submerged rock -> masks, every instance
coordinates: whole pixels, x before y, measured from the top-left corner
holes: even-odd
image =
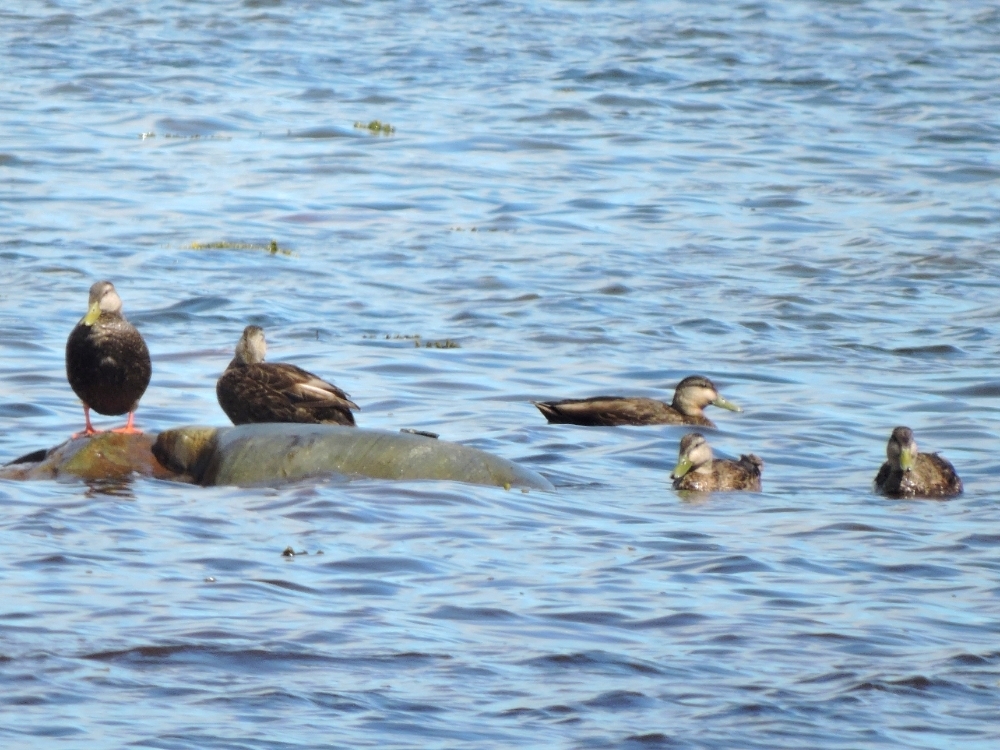
[[[187,427],[165,431],[159,435],[152,449],[155,456],[163,465],[204,485],[230,484],[243,485],[274,483],[333,473],[381,479],[410,480],[450,480],[485,485],[552,490],[552,484],[538,473],[507,460],[473,448],[420,435],[329,425],[266,423],[225,428]]]

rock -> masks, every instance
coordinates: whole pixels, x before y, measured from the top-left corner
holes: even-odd
[[[201,485],[241,485],[268,484],[333,473],[381,479],[410,480],[451,480],[483,485],[552,490],[552,484],[538,473],[507,460],[467,446],[413,434],[321,424],[266,423],[223,428],[187,427],[165,431],[159,435],[152,450],[158,460],[175,473],[187,475]]]
[[[102,480],[120,480],[136,474],[164,479],[180,479],[177,474],[163,467],[153,456],[151,449],[156,435],[103,432],[89,437],[74,438],[48,451],[34,451],[0,468],[0,478],[11,479],[49,479],[69,476],[91,481]]]

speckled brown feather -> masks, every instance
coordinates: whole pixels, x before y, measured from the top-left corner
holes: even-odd
[[[90,408],[103,415],[121,415],[135,410],[150,381],[152,370],[149,352],[139,332],[119,313],[103,312],[91,327],[80,323],[71,332],[66,344],[66,362],[67,378],[74,392]]]
[[[351,410],[360,408],[341,389],[294,365],[283,363],[267,363],[242,364],[233,361],[217,382],[217,395],[220,406],[234,424],[270,422],[333,423],[348,426],[356,426]]]
[[[951,463],[936,453],[917,453],[913,469],[908,473],[899,468],[894,470],[889,461],[884,462],[875,479],[876,490],[886,496],[908,498],[912,497],[941,498],[954,497],[963,491],[962,482]]]
[[[599,396],[585,399],[571,399],[549,402],[532,402],[550,423],[573,424],[585,426],[603,426],[681,424],[715,427],[714,423],[703,415],[685,415],[670,405],[655,399],[637,397],[633,398]]]
[[[673,482],[673,489],[700,492],[723,491],[745,491],[760,492],[762,488],[761,477],[763,461],[754,454],[745,454],[737,461],[726,459],[714,459],[711,464],[711,473],[689,472]]]

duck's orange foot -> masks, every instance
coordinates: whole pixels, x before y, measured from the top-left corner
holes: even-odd
[[[120,434],[132,434],[139,435],[143,434],[143,431],[136,428],[134,426],[126,425],[125,427],[115,428],[107,431],[110,432]]]
[[[70,438],[71,440],[76,439],[80,437],[90,437],[94,435],[99,434],[104,431],[95,429],[91,427],[80,432],[72,434]]]
[[[129,412],[127,423],[124,427],[113,429],[109,432],[121,434],[142,434],[142,431],[134,427],[134,412]]]

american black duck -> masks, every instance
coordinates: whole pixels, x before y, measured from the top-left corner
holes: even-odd
[[[696,433],[688,433],[680,441],[678,462],[671,475],[674,489],[699,492],[743,490],[761,492],[761,476],[763,461],[754,454],[741,455],[738,461],[725,459],[713,460],[712,450],[702,434]]]
[[[235,425],[270,422],[327,423],[354,426],[355,421],[351,411],[360,409],[340,388],[292,364],[265,362],[266,343],[263,331],[259,326],[246,326],[236,348],[234,357],[217,383],[217,398],[223,410]]]
[[[587,426],[646,425],[667,424],[685,424],[715,427],[714,423],[704,415],[703,408],[709,404],[740,413],[741,408],[720,396],[711,380],[702,376],[694,375],[685,378],[676,387],[671,405],[655,399],[600,396],[586,399],[574,399],[546,402],[533,402],[550,423],[573,424]]]
[[[875,479],[876,490],[886,496],[907,498],[911,497],[944,498],[958,496],[963,490],[962,482],[951,463],[936,453],[919,453],[912,430],[901,425],[893,430],[886,448],[887,460],[881,467]]]
[[[128,413],[127,425],[114,432],[138,433],[134,426],[134,412],[151,379],[152,368],[149,352],[141,334],[121,315],[122,301],[110,281],[98,281],[90,287],[88,311],[70,334],[66,347],[66,364],[67,378],[73,390],[82,401],[85,414],[85,430],[79,434],[92,435],[99,432],[92,427],[89,415],[90,408],[103,415],[119,415]]]

